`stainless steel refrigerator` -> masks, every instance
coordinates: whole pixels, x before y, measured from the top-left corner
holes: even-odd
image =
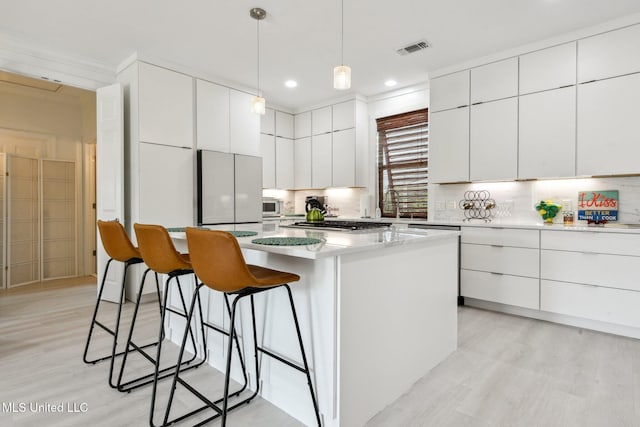
[[[197,221],[199,225],[207,225],[231,223],[241,223],[260,222],[262,218],[262,158],[258,157],[203,150],[197,150]]]

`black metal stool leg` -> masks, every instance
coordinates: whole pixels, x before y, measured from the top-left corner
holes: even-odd
[[[109,267],[113,259],[110,258],[106,264],[105,269],[101,283],[98,293],[87,339],[83,355],[83,361],[88,364],[94,364],[100,361],[108,359],[110,356],[92,360],[88,360],[87,356],[94,328],[96,324],[96,320],[101,300],[102,295],[104,288]]]
[[[116,356],[127,352],[127,348],[123,353],[116,354],[117,349],[121,317],[123,300],[124,300],[125,290],[126,277],[128,268],[131,264],[128,262],[126,262],[123,274],[122,283],[119,299],[118,305],[118,309],[116,319],[116,323],[114,332],[114,336],[111,359],[110,358],[109,377],[109,384],[111,388],[117,388],[117,386],[113,381],[113,376],[114,364]]]
[[[317,402],[311,379],[310,372],[303,343],[298,320],[293,299],[291,290],[288,284],[282,285],[286,288],[288,295],[295,326],[299,344],[303,362],[304,370],[306,375],[309,388],[312,399],[313,404],[317,422],[318,426],[321,426],[321,421]]]

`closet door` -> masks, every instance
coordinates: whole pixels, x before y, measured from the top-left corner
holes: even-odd
[[[9,232],[7,237],[8,257],[8,270],[7,277],[8,287],[12,287],[40,281],[40,226],[39,185],[39,164],[37,159],[33,159],[14,156],[7,156],[8,182],[8,228]]]
[[[51,160],[42,160],[42,197],[43,201],[42,220],[43,233],[42,268],[42,279],[50,279],[77,276],[76,243],[76,197],[75,162]]]

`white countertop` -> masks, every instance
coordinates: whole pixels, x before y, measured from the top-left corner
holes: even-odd
[[[444,239],[460,235],[458,231],[436,230],[423,230],[393,227],[387,230],[359,231],[355,232],[341,231],[323,231],[303,229],[284,228],[272,222],[261,224],[213,225],[206,228],[230,231],[256,231],[259,235],[237,238],[241,248],[257,250],[270,253],[292,256],[302,258],[313,259],[330,256],[336,256],[351,253],[376,250],[403,245],[424,244],[434,240]],[[298,246],[274,246],[251,243],[254,239],[263,237],[305,237],[321,239],[321,243],[312,245]],[[173,239],[186,239],[185,233],[169,233]]]

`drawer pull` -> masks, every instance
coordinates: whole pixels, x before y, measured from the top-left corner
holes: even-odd
[[[499,276],[503,276],[504,275],[503,273],[495,272],[490,272],[490,274]]]
[[[491,247],[498,248],[502,248],[505,246],[501,245],[498,245],[492,244]]]

